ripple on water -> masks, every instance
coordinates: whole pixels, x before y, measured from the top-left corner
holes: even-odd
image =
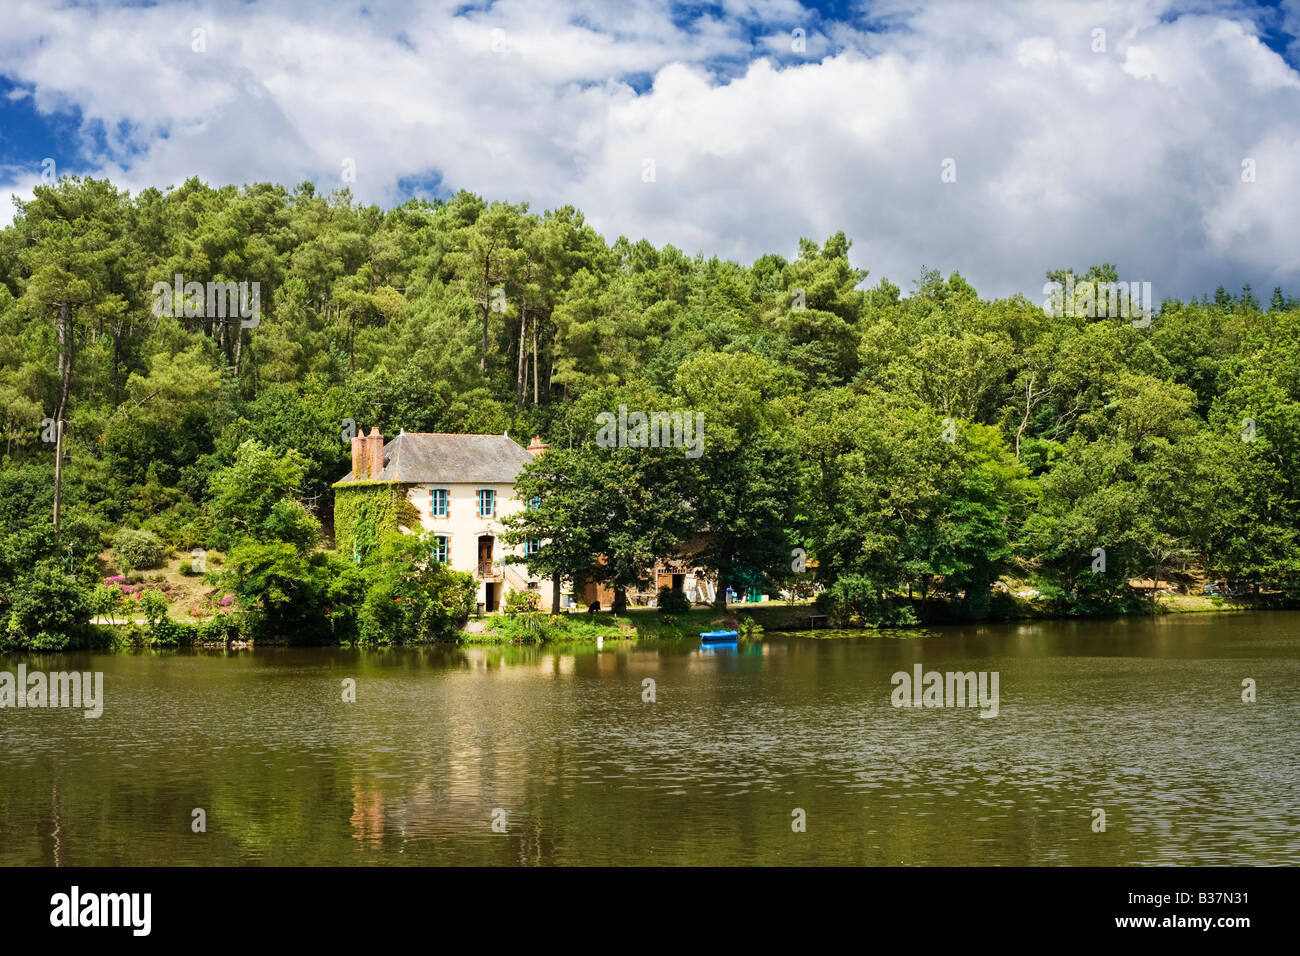
[[[1274,689],[1300,686],[1300,653],[1289,617],[1216,634],[1205,626],[1164,622],[1144,639],[1141,625],[942,629],[923,640],[768,638],[760,654],[702,655],[691,650],[623,649],[599,664],[593,651],[520,650],[489,670],[464,666],[463,652],[261,651],[239,657],[94,655],[106,678],[107,707],[98,721],[67,712],[3,712],[0,863],[49,863],[56,815],[66,863],[342,863],[370,861],[494,863],[779,862],[951,864],[1185,864],[1300,863],[1300,813],[1292,796],[1300,765],[1300,706],[1294,694],[1273,693],[1248,706],[1238,696],[1242,676]],[[983,720],[976,709],[896,709],[889,704],[892,674],[916,663],[932,669],[995,670],[1001,675],[998,717]],[[200,805],[225,835],[199,852],[187,837],[190,810]],[[337,693],[342,677],[358,679],[358,701],[344,705]],[[808,815],[808,832],[794,836],[789,822],[796,807]],[[642,678],[656,679],[657,702],[641,701]],[[493,810],[507,813],[507,834],[492,833]],[[1105,834],[1090,830],[1096,807],[1108,814]]]

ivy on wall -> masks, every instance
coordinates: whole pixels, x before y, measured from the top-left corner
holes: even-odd
[[[399,524],[417,531],[420,526],[418,510],[406,497],[406,486],[391,482],[349,482],[334,484],[335,496],[334,523],[336,552],[351,560],[355,555],[363,564],[376,550],[386,535],[398,533]]]

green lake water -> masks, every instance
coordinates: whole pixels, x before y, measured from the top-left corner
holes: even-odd
[[[1015,865],[1300,864],[1300,614],[1273,612],[938,628],[901,637],[865,634],[833,640],[777,634],[732,648],[702,649],[696,640],[560,648],[283,649],[0,655],[0,670],[103,671],[105,703],[100,719],[67,709],[0,709],[0,865],[160,864],[720,864]],[[924,670],[998,673],[998,716],[982,719],[979,709],[892,707],[893,673]],[[1242,681],[1256,681],[1257,702],[1242,702]],[[191,832],[195,808],[206,813],[206,833]],[[356,702],[343,702],[343,680],[356,680]],[[1106,811],[1106,832],[1093,832],[1097,808]],[[803,810],[806,832],[794,832],[795,810]],[[654,702],[644,701],[646,677],[654,681]]]

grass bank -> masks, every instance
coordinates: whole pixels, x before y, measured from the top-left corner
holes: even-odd
[[[696,607],[677,615],[663,614],[653,608],[631,607],[621,616],[605,610],[597,613],[575,612],[558,615],[539,613],[515,616],[497,615],[472,620],[458,638],[462,645],[536,644],[648,638],[678,639],[698,636],[700,632],[717,629],[734,629],[750,637],[765,632],[800,633],[823,640],[859,634],[863,628],[838,626],[812,603],[764,602],[732,605],[723,613],[713,608]],[[1226,613],[1265,609],[1276,606],[1268,601],[1234,600],[1216,596],[1176,595],[1159,596],[1154,606],[1138,613]],[[1080,616],[1042,602],[1017,597],[1000,605],[1000,612],[986,619],[996,621],[1069,619]],[[902,638],[918,635],[928,625],[970,623],[970,619],[943,602],[931,600],[925,607],[918,623],[910,628],[880,628],[881,635]]]
[[[810,616],[820,613],[810,604],[787,604],[781,601],[751,605],[734,605],[725,612],[710,608],[697,608],[675,615],[662,614],[653,608],[630,608],[622,616],[606,611],[593,613],[579,612],[557,615],[538,613],[514,616],[498,615],[474,620],[460,633],[460,643],[467,645],[491,645],[513,643],[558,643],[618,639],[694,637],[704,630],[734,629],[751,636],[766,631],[807,630]]]

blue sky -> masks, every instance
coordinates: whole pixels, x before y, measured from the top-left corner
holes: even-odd
[[[1300,2],[1082,2],[1035,0],[858,3],[736,0],[710,4],[517,1],[336,4],[262,0],[246,3],[80,4],[6,10],[0,60],[0,224],[13,216],[9,195],[29,195],[48,157],[59,172],[106,176],[128,189],[178,184],[192,174],[212,183],[309,180],[388,206],[417,195],[445,196],[460,188],[541,208],[573,203],[610,239],[621,233],[746,262],[767,251],[791,255],[798,239],[847,232],[855,264],[907,287],[923,266],[962,271],[986,295],[1039,294],[1046,269],[1111,261],[1132,281],[1152,281],[1157,299],[1252,283],[1258,295],[1279,284],[1300,296],[1293,216],[1300,203]]]

